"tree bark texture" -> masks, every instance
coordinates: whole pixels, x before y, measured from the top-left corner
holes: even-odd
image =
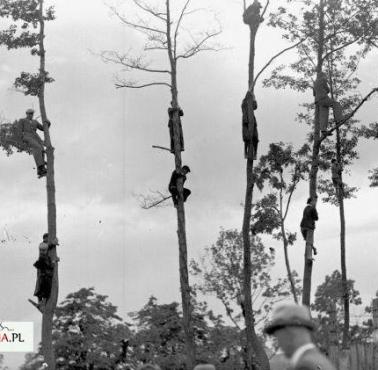
[[[255,369],[264,370],[269,370],[269,362],[263,346],[257,336],[254,326],[254,317],[252,304],[251,281],[252,272],[251,255],[251,250],[250,233],[250,229],[252,205],[254,183],[253,174],[253,158],[248,158],[246,166],[246,176],[247,180],[245,196],[244,210],[242,231],[243,241],[243,288],[245,300],[245,318],[247,349],[247,365],[249,370]],[[250,43],[249,70],[248,85],[249,89],[253,89],[254,77],[255,40],[258,26],[249,23],[250,33]]]
[[[46,182],[47,196],[47,219],[48,223],[49,245],[56,237],[56,214],[55,191],[54,168],[54,148],[52,147],[48,124],[46,123],[47,117],[45,102],[45,58],[44,37],[43,0],[39,0],[40,22],[40,38],[39,42],[40,70],[39,70],[42,81],[38,97],[41,117],[43,123],[46,146],[47,170]],[[57,304],[59,283],[58,280],[58,262],[55,262],[51,292],[50,296],[46,303],[42,318],[42,351],[44,358],[49,370],[55,370],[55,357],[52,342],[52,325],[54,312]],[[53,261],[57,259],[56,247],[55,246],[48,252]]]
[[[338,184],[339,189],[335,189],[337,194],[339,207],[340,225],[340,243],[341,265],[342,291],[343,296],[344,314],[344,323],[343,327],[342,348],[349,348],[349,329],[350,321],[349,298],[349,294],[347,280],[346,255],[346,233],[345,235],[346,228],[345,223],[344,200],[344,196],[342,184],[342,172],[341,170],[340,179],[340,184]],[[336,129],[336,154],[338,163],[342,163],[340,133],[340,129]]]
[[[317,105],[315,108],[314,131],[314,137],[309,184],[309,194],[310,198],[315,199],[317,198],[317,184],[318,164],[321,141],[320,135],[319,109]],[[306,256],[306,252],[305,250],[304,261],[303,287],[302,304],[310,306],[311,296],[311,282],[313,261]],[[324,44],[324,0],[319,0],[319,27],[317,67],[316,72],[318,73],[322,72]]]
[[[178,189],[179,195],[178,200],[178,204],[176,208],[177,214],[177,221],[178,227],[177,231],[179,246],[179,263],[180,283],[183,314],[183,325],[185,337],[187,360],[187,369],[193,369],[195,362],[195,347],[192,317],[191,291],[189,281],[187,255],[186,225],[185,218],[185,208],[183,198],[183,184],[182,179],[178,179]],[[171,67],[171,88],[172,108],[177,108],[179,107],[178,99],[177,78],[177,61],[174,55],[171,34],[170,5],[170,1],[166,0],[167,18],[167,32],[168,54]],[[179,113],[177,109],[172,116],[173,121],[175,168],[178,172],[182,169],[181,149],[179,137]]]

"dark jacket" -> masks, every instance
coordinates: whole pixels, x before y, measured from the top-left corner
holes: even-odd
[[[248,91],[245,97],[242,102],[241,109],[242,107],[242,131],[243,141],[248,141],[252,140],[253,136],[257,136],[257,125],[255,117],[253,111],[257,109],[257,103],[254,97],[250,91]]]
[[[334,366],[331,363],[318,349],[314,348],[305,352],[299,360],[294,369],[295,370],[336,370]]]
[[[183,184],[186,180],[186,176],[183,174],[174,170],[172,173],[170,181],[168,187],[169,189],[176,188],[177,188],[177,182],[179,178],[183,178]]]
[[[313,230],[315,229],[315,223],[318,219],[318,215],[317,211],[315,207],[311,205],[307,205],[304,210],[303,213],[303,217],[301,222],[300,225],[301,228],[305,228]]]

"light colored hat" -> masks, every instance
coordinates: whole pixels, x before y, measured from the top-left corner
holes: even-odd
[[[39,250],[42,251],[46,251],[48,248],[48,244],[43,242],[39,244]]]
[[[30,114],[28,113],[33,114],[34,114],[35,110],[34,112],[34,109],[27,109],[26,112],[26,114]]]
[[[193,370],[216,370],[214,365],[208,364],[200,364],[196,366],[195,367]]]
[[[277,330],[289,326],[297,326],[304,327],[312,331],[315,329],[315,326],[311,319],[310,312],[307,306],[300,305],[293,303],[286,303],[278,306],[273,310],[272,319],[270,323],[265,327],[264,331],[269,335],[273,334]]]

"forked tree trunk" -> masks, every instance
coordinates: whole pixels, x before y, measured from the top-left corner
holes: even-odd
[[[319,107],[317,105],[315,109],[314,130],[314,137],[312,157],[311,163],[309,191],[310,198],[315,199],[317,198],[317,177],[319,165],[319,155],[321,142],[320,137]],[[302,303],[308,306],[310,305],[311,293],[311,282],[313,261],[306,256],[306,252],[305,250],[304,261],[303,290]],[[319,0],[319,27],[318,48],[317,65],[316,72],[318,73],[322,71],[323,60],[324,42],[324,0]]]
[[[46,146],[47,168],[46,184],[47,192],[47,219],[48,223],[49,245],[56,237],[56,213],[55,192],[54,169],[54,149],[52,146],[48,126],[46,122],[47,118],[44,95],[45,89],[45,60],[44,37],[43,0],[39,0],[40,20],[39,18],[40,28],[39,53],[40,57],[40,75],[43,81],[38,95],[41,118],[43,123]],[[54,269],[51,292],[50,297],[47,301],[42,317],[42,351],[44,358],[49,370],[55,370],[55,359],[54,350],[52,344],[52,329],[53,317],[57,303],[58,297],[58,264],[56,261]],[[57,255],[55,245],[49,252],[51,259],[55,262]]]
[[[183,183],[181,178],[178,182],[178,189],[179,195],[178,204],[176,208],[178,229],[177,230],[179,246],[179,266],[181,294],[183,313],[183,325],[185,336],[187,363],[187,369],[193,369],[195,362],[195,351],[194,334],[192,320],[191,292],[189,282],[187,255],[186,225],[185,218],[185,208],[183,200]],[[166,0],[167,18],[167,32],[168,54],[171,67],[171,88],[172,108],[179,108],[178,98],[177,81],[177,61],[174,55],[171,34],[170,5],[170,1]],[[179,135],[179,114],[177,109],[173,115],[174,148],[175,162],[175,170],[180,171],[182,167],[181,150]]]

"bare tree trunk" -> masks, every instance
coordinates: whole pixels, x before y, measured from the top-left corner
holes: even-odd
[[[269,370],[269,362],[263,346],[257,336],[254,326],[254,315],[252,306],[251,281],[252,270],[251,257],[250,229],[252,205],[254,183],[253,176],[253,159],[248,156],[246,168],[246,176],[247,180],[245,198],[243,221],[242,231],[244,252],[243,261],[244,266],[243,273],[243,287],[245,302],[245,318],[247,349],[247,365],[249,370],[256,369]],[[249,68],[249,79],[248,83],[249,89],[253,88],[254,78],[255,39],[258,25],[249,24],[250,32],[250,45]]]
[[[45,67],[44,30],[43,7],[43,0],[39,0],[40,21],[39,19],[40,27],[39,54],[40,56],[40,75],[42,82],[38,96],[41,116],[44,128],[44,132],[46,145],[47,167],[46,187],[47,189],[47,209],[49,244],[56,238],[56,213],[55,192],[54,169],[54,148],[52,147],[47,120],[47,116],[44,97],[45,85],[45,78],[46,74]],[[56,262],[54,269],[51,292],[50,296],[46,303],[42,318],[42,351],[44,358],[49,370],[55,370],[55,357],[52,342],[52,325],[54,312],[57,304],[59,283],[58,280],[58,263]],[[55,246],[48,252],[52,260],[56,261],[57,255]]]
[[[314,130],[314,137],[310,176],[309,194],[312,199],[317,199],[317,185],[318,163],[321,142],[320,137],[319,109],[317,105],[315,109]],[[306,256],[306,252],[305,250],[304,263],[303,288],[302,304],[309,306],[310,305],[311,291],[311,287],[312,269],[313,261]],[[319,0],[319,27],[318,50],[317,64],[316,73],[322,72],[324,41],[324,0]]]
[[[339,206],[340,224],[340,241],[341,263],[342,293],[343,291],[344,317],[342,348],[349,348],[349,329],[350,321],[349,298],[349,294],[347,280],[346,255],[346,246],[345,223],[344,200],[344,196],[342,184],[342,172],[340,175],[340,182],[341,183],[337,184],[336,192],[338,199]],[[336,131],[336,136],[337,140],[336,145],[336,154],[338,163],[342,163],[340,133],[339,127]]]
[[[191,291],[189,281],[187,255],[186,227],[185,218],[185,210],[183,198],[183,183],[181,178],[178,182],[178,189],[179,195],[178,204],[176,208],[177,212],[177,216],[178,230],[177,230],[179,246],[179,263],[180,281],[183,315],[183,326],[185,334],[185,339],[187,351],[187,369],[193,369],[195,362],[195,347],[193,326],[192,322]],[[172,107],[179,108],[178,98],[177,81],[177,61],[173,52],[171,33],[170,6],[170,1],[166,0],[167,16],[167,30],[168,52],[171,68],[171,85]],[[179,113],[177,108],[173,115],[174,146],[175,164],[175,170],[180,171],[182,167],[181,150],[179,135]]]
[[[298,299],[295,287],[294,279],[293,278],[288,255],[288,243],[286,235],[284,221],[281,216],[281,233],[282,231],[284,249],[285,263],[286,266],[288,279],[290,283],[291,290],[295,303],[298,303]]]

